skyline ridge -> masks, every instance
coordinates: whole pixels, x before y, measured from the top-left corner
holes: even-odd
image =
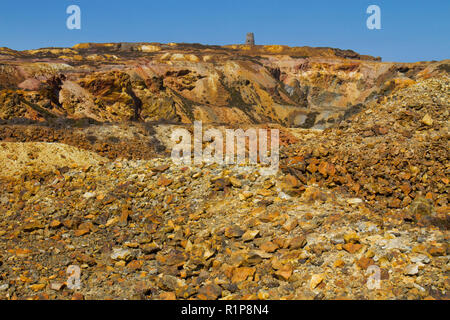
[[[232,1],[225,3],[210,2],[202,0],[189,4],[170,1],[159,3],[137,0],[130,2],[114,2],[106,6],[100,1],[66,0],[56,3],[28,3],[4,0],[0,14],[0,45],[16,50],[51,47],[71,47],[77,43],[138,42],[149,41],[163,43],[202,43],[212,45],[225,45],[245,42],[245,33],[250,31],[255,34],[259,45],[281,44],[291,46],[325,47],[350,49],[362,54],[383,57],[383,61],[411,62],[449,59],[450,55],[450,45],[446,34],[450,34],[450,22],[447,18],[450,8],[450,2],[431,0],[426,7],[419,1],[366,1],[354,0],[343,5],[328,1],[312,3],[287,0],[274,4],[267,1],[247,1],[243,4]],[[66,21],[70,15],[65,10],[74,3],[81,8],[81,30],[69,30],[66,26]],[[381,8],[381,30],[369,30],[365,24],[370,15],[365,11],[373,3]]]

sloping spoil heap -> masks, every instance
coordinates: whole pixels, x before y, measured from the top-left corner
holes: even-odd
[[[349,198],[311,186],[299,197],[291,197],[283,192],[290,186],[291,180],[282,174],[266,177],[259,176],[257,168],[208,166],[188,168],[174,166],[170,161],[161,159],[148,161],[120,161],[78,168],[74,167],[58,172],[30,177],[21,183],[3,181],[0,202],[2,217],[0,224],[0,294],[1,298],[64,299],[287,299],[330,299],[345,298],[398,299],[448,298],[449,283],[445,274],[448,263],[448,233],[438,228],[409,222],[389,215],[381,215],[372,210],[359,199]],[[75,291],[66,288],[68,265],[81,266],[81,289]],[[366,285],[369,275],[367,268],[372,265],[379,266],[380,288],[373,290]]]
[[[373,103],[360,113],[332,128],[325,130],[322,134],[301,143],[289,146],[284,151],[286,158],[283,162],[283,170],[295,176],[304,184],[317,183],[321,186],[351,193],[363,199],[385,213],[390,208],[403,208],[409,206],[418,197],[427,198],[437,206],[437,210],[448,222],[449,132],[450,82],[448,75],[421,81],[384,98],[378,103]]]

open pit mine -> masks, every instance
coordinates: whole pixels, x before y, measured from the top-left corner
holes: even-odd
[[[0,47],[0,299],[261,299],[449,299],[449,163],[450,60],[412,63],[383,62],[379,57],[361,55],[346,49],[254,45],[249,35],[249,44],[224,46],[168,43],[82,43],[70,48],[50,48],[20,51]],[[279,168],[271,174],[261,174],[262,164],[194,162],[190,165],[172,162],[171,152],[178,144],[170,136],[175,129],[194,135],[194,122],[202,122],[202,130],[279,130]],[[214,139],[202,139],[200,147],[208,147]]]

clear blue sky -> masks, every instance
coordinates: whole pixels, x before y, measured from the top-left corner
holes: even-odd
[[[362,54],[381,56],[384,61],[414,61],[450,59],[450,0],[306,0],[221,0],[194,0],[188,1],[160,0],[0,0],[0,45],[19,50],[47,47],[66,47],[82,42],[182,42],[224,45],[244,42],[246,32],[254,32],[257,44],[283,44],[293,46],[322,46],[354,50]],[[68,30],[66,26],[66,8],[72,4],[80,5],[82,12],[82,30]],[[380,5],[382,16],[382,30],[368,30],[366,26],[366,8],[372,4]]]

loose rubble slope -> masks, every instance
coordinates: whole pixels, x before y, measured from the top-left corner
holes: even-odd
[[[20,143],[2,142],[0,145],[0,178],[12,178],[22,176],[28,173],[39,172],[39,173],[54,172],[57,168],[68,167],[75,165],[80,166],[84,166],[95,165],[102,161],[106,161],[106,159],[94,153],[84,151],[62,144],[55,143],[51,144],[41,143],[36,142],[32,143]]]
[[[215,165],[189,168],[174,166],[168,159],[147,161],[119,161],[67,171],[17,183],[3,182],[1,233],[1,294],[3,298],[69,299],[73,298],[98,299],[326,299],[412,299],[448,297],[448,279],[447,232],[436,227],[419,225],[373,211],[361,199],[349,198],[312,186],[307,187],[301,197],[292,197],[283,192],[291,182],[285,175],[260,176],[256,167],[219,167]],[[66,272],[69,265],[81,266],[81,289],[75,292],[66,287],[68,276]],[[379,266],[380,289],[370,289],[366,284],[371,273],[366,270],[371,265]]]

